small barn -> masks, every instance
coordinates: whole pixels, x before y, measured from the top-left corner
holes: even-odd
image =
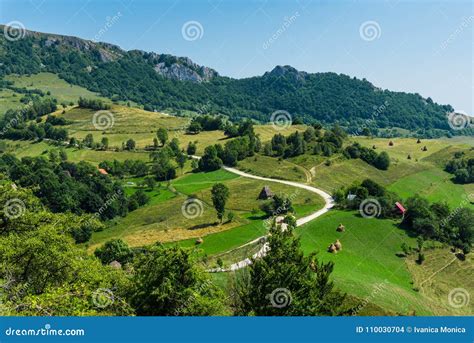
[[[273,194],[270,189],[269,186],[264,186],[261,191],[258,197],[259,200],[265,200],[273,197]]]

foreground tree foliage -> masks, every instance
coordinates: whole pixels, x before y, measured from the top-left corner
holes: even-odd
[[[123,293],[127,288],[127,279],[123,273],[101,265],[97,259],[87,255],[86,251],[75,244],[70,234],[71,228],[80,219],[73,215],[58,215],[39,208],[39,202],[32,194],[22,190],[15,190],[10,183],[0,186],[0,201],[4,203],[12,199],[21,199],[24,205],[20,205],[22,215],[15,219],[10,211],[0,225],[0,278],[3,282],[0,294],[0,303],[2,303],[2,315],[126,315],[134,313],[124,300]],[[104,289],[112,291],[114,300],[103,307],[97,304],[97,300]]]
[[[204,271],[197,266],[195,258],[190,251],[176,246],[167,249],[159,243],[149,248],[137,258],[134,264],[134,273],[131,290],[129,295],[130,303],[135,309],[137,315],[151,316],[202,315],[215,315],[224,314],[224,308],[221,300],[223,296],[222,292],[211,283]]]
[[[315,252],[305,257],[301,249],[299,239],[293,235],[294,220],[285,220],[289,223],[286,230],[282,230],[279,225],[272,228],[268,240],[270,250],[265,257],[253,261],[251,265],[237,274],[233,287],[233,298],[235,314],[240,315],[275,316],[303,316],[326,315],[339,315],[343,313],[342,307],[346,296],[334,289],[334,285],[330,278],[334,266],[332,262],[325,263],[317,261]]]

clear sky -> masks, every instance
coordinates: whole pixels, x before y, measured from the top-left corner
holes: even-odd
[[[472,114],[474,109],[473,92],[473,44],[474,16],[473,1],[425,1],[381,0],[377,1],[243,0],[88,0],[0,0],[0,24],[19,21],[28,29],[70,35],[114,43],[125,49],[138,49],[189,57],[196,62],[216,69],[220,74],[237,78],[260,75],[278,65],[289,65],[308,72],[336,72],[367,79],[379,87],[400,91],[417,92],[438,102],[451,104],[457,109]]]

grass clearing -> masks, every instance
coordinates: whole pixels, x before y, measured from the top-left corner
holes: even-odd
[[[59,78],[56,74],[43,72],[33,75],[7,75],[5,79],[14,82],[14,87],[24,87],[28,89],[39,89],[45,92],[50,92],[52,96],[58,100],[58,103],[66,102],[66,103],[78,101],[79,97],[92,98],[99,98],[110,103],[110,100],[101,96],[82,87],[70,84],[66,81]]]
[[[412,289],[411,276],[405,265],[404,260],[395,255],[400,249],[400,245],[405,242],[410,246],[416,246],[415,239],[408,237],[406,233],[397,227],[395,222],[391,220],[373,219],[365,219],[352,212],[333,210],[320,218],[298,229],[297,233],[301,236],[301,246],[305,252],[319,251],[318,257],[324,261],[333,261],[335,265],[333,276],[334,280],[339,288],[362,299],[369,298],[370,302],[397,313],[407,314],[411,311],[415,310],[417,314],[432,314],[429,308],[424,303],[423,297]],[[342,251],[336,254],[329,253],[326,248],[338,238],[342,244]],[[341,222],[346,226],[346,231],[342,233],[336,232],[336,228]]]
[[[474,311],[474,303],[469,300],[469,296],[474,290],[474,262],[472,254],[468,254],[465,260],[460,259],[451,253],[450,249],[446,248],[442,249],[425,250],[426,261],[421,265],[415,262],[416,256],[410,256],[407,260],[407,264],[408,268],[413,275],[414,285],[424,297],[428,299],[427,304],[430,308],[433,314],[441,316],[459,315],[470,316]]]

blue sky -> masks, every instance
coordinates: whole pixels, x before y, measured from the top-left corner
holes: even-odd
[[[417,92],[440,103],[450,103],[457,109],[473,114],[473,92],[473,36],[474,18],[473,1],[413,1],[391,0],[369,1],[318,1],[300,0],[296,1],[234,0],[167,0],[160,1],[130,0],[89,1],[85,0],[0,0],[0,24],[18,20],[31,30],[72,35],[114,43],[125,49],[138,49],[189,57],[196,62],[216,69],[220,74],[237,78],[260,75],[278,65],[291,65],[300,70],[311,72],[331,71],[367,79],[379,87],[400,91]],[[183,35],[183,26],[189,22],[198,22],[190,24],[191,35]],[[193,24],[199,35],[192,36]]]

